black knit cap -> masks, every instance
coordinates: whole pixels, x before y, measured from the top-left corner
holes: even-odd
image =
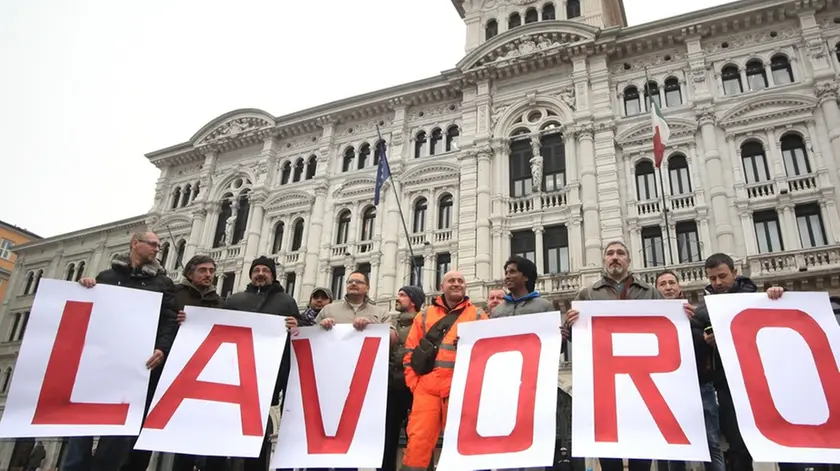
[[[409,285],[401,287],[399,291],[404,292],[411,300],[414,305],[416,310],[420,310],[425,302],[426,297],[424,292],[422,288],[418,286]]]
[[[253,260],[251,267],[249,271],[249,277],[253,272],[254,268],[261,265],[268,267],[272,275],[272,282],[277,280],[276,266],[276,262],[271,258],[265,256],[261,256]]]

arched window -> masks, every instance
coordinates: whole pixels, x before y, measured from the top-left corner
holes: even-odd
[[[562,133],[554,132],[541,136],[540,143],[540,154],[543,158],[543,177],[542,188],[547,192],[562,191],[566,185],[566,178],[565,144]]]
[[[676,154],[671,156],[668,160],[669,178],[671,195],[682,195],[691,193],[691,186],[689,170],[686,157],[681,154]]]
[[[358,169],[362,169],[366,167],[368,163],[368,159],[371,153],[370,144],[364,143],[360,148],[359,152],[358,165]]]
[[[641,113],[641,105],[640,98],[638,90],[635,86],[628,86],[624,91],[624,100],[625,116],[633,116]]]
[[[28,295],[31,291],[34,284],[34,276],[35,276],[33,272],[27,273],[25,287],[23,293],[23,295]]]
[[[192,185],[188,184],[184,187],[181,206],[183,207],[188,205],[190,203],[191,191],[191,186]]]
[[[278,253],[282,250],[282,246],[284,233],[284,229],[285,227],[284,222],[280,221],[276,226],[274,232],[274,238],[272,248],[272,253]]]
[[[336,244],[340,245],[348,242],[350,222],[351,222],[351,215],[350,211],[345,209],[345,210],[341,212],[338,219],[336,235]]]
[[[230,241],[226,239],[225,233],[226,229],[227,219],[231,217],[232,213],[232,206],[231,201],[232,195],[226,193],[221,204],[217,222],[213,245],[214,248],[220,247],[224,244],[230,244]]]
[[[428,204],[426,198],[419,198],[415,203],[413,207],[413,233],[420,233],[425,232],[426,218],[427,208]]]
[[[295,223],[293,233],[291,250],[294,252],[301,250],[303,238],[304,228],[304,219],[298,219]]]
[[[355,157],[355,149],[351,146],[346,149],[343,155],[342,172],[347,172],[351,170],[353,166],[353,164]]]
[[[642,160],[636,164],[635,170],[637,190],[637,201],[648,201],[658,198],[658,193],[655,178],[654,165],[648,160]]]
[[[161,246],[158,255],[158,260],[161,266],[165,267],[167,260],[170,248],[169,242],[165,242],[161,244]]]
[[[452,221],[453,201],[453,196],[446,194],[439,199],[438,216],[438,229],[447,229],[451,228]]]
[[[494,19],[490,19],[485,26],[485,40],[488,40],[494,37],[498,34],[498,22]]]
[[[7,393],[12,375],[12,368],[8,366],[3,373],[2,382],[2,389],[0,389],[0,392],[5,393]]]
[[[294,167],[293,176],[293,182],[298,182],[301,180],[304,170],[305,166],[303,158],[299,158],[296,162]]]
[[[659,88],[658,84],[654,81],[649,81],[646,86],[644,90],[645,104],[645,109],[650,109],[650,104],[652,100],[661,110],[662,106],[661,101],[660,102]]]
[[[754,141],[748,141],[741,145],[741,157],[744,169],[745,177],[748,184],[766,181],[770,179],[769,172],[766,163],[766,158],[763,146],[760,142]]]
[[[73,279],[75,275],[75,264],[71,263],[66,267],[65,276],[64,280],[68,281],[73,281]]]
[[[317,156],[313,155],[309,157],[306,167],[305,179],[308,180],[314,178],[317,168]]]
[[[446,136],[445,151],[450,152],[456,150],[458,138],[460,134],[458,126],[454,125],[447,128]]]
[[[568,0],[566,6],[567,19],[570,19],[580,17],[581,15],[580,0]]]
[[[383,150],[385,146],[384,140],[380,140],[376,142],[374,150],[374,156],[373,165],[378,167],[381,156]]]
[[[521,25],[522,24],[520,14],[515,12],[509,16],[508,21],[508,29],[512,29],[517,27]]]
[[[181,189],[180,187],[176,187],[173,192],[172,200],[171,209],[175,209],[179,207],[181,196]]]
[[[186,246],[186,240],[182,240],[177,243],[176,250],[175,270],[179,270],[179,269],[183,268],[184,258]]]
[[[835,55],[837,60],[840,61],[840,42],[837,42],[834,47]]]
[[[765,89],[768,85],[767,78],[765,71],[764,65],[760,60],[755,59],[746,63],[746,73],[749,90],[754,91]]]
[[[287,161],[282,165],[281,178],[281,185],[285,185],[285,184],[289,183],[291,176],[291,162]]]
[[[86,263],[82,260],[77,266],[76,270],[75,279],[72,281],[78,281],[83,277],[85,268],[86,268]]]
[[[539,16],[537,10],[534,8],[529,8],[526,10],[525,17],[525,22],[526,24],[538,22],[539,20]]]
[[[543,7],[542,14],[542,21],[552,20],[556,20],[556,13],[554,4],[548,3]]]
[[[194,190],[192,199],[194,200],[199,196],[200,188],[200,182],[196,182],[195,187],[194,185]]]
[[[424,155],[424,148],[426,144],[426,131],[421,131],[417,133],[415,138],[414,153],[415,158],[419,158]]]
[[[237,217],[236,217],[231,244],[238,244],[243,240],[247,226],[250,213],[250,207],[249,190],[245,189],[239,196]]]
[[[669,77],[664,83],[665,99],[667,107],[674,107],[682,105],[681,87],[678,79],[674,77]]]
[[[440,149],[440,145],[443,140],[442,132],[440,128],[436,128],[432,130],[430,141],[429,151],[429,155],[436,155]]]
[[[376,215],[376,207],[369,207],[364,211],[363,215],[363,219],[361,237],[361,241],[369,241],[373,239],[374,235]]]
[[[509,169],[510,197],[518,198],[523,197],[531,193],[532,187],[532,175],[531,171],[530,160],[533,156],[531,143],[529,138],[513,138],[510,144]]]
[[[782,138],[780,143],[786,172],[789,177],[811,174],[811,170],[808,158],[805,144],[800,136],[795,134],[787,134]]]
[[[793,82],[794,78],[791,65],[787,57],[781,54],[777,54],[771,58],[771,69],[774,85],[785,85]]]
[[[726,95],[735,95],[743,92],[743,90],[740,75],[738,68],[734,65],[726,65],[721,71],[721,77],[725,96]]]
[[[36,294],[39,287],[40,282],[43,275],[43,270],[38,270],[35,275],[34,285],[32,290],[32,294]]]

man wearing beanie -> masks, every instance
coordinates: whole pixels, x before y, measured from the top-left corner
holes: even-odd
[[[413,397],[405,382],[403,359],[406,352],[405,343],[412,326],[415,317],[425,302],[425,294],[421,287],[408,285],[401,288],[398,292],[395,307],[398,314],[392,317],[392,323],[396,329],[398,339],[391,349],[390,369],[386,411],[385,448],[384,446],[383,464],[379,471],[397,471],[397,458],[400,434],[404,424],[408,417],[408,412],[411,407]]]
[[[290,295],[286,294],[283,288],[276,279],[276,265],[274,260],[265,256],[260,256],[252,262],[249,274],[251,281],[244,292],[237,293],[231,296],[224,305],[225,309],[269,314],[282,316],[286,316],[286,326],[290,329],[298,327],[300,319],[300,313],[296,302]],[[244,459],[244,471],[267,470],[271,446],[270,436],[273,432],[273,424],[270,417],[266,429],[266,439],[261,453],[258,458]],[[272,405],[279,405],[279,393],[285,390],[290,370],[290,336],[286,337],[286,345],[272,399]]]
[[[491,314],[492,318],[551,312],[555,310],[550,302],[540,297],[540,293],[534,290],[537,278],[537,269],[534,263],[526,258],[519,256],[512,256],[505,264],[504,268],[505,276],[505,285],[509,292],[504,298],[504,302],[496,307]]]

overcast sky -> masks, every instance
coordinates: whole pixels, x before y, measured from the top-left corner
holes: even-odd
[[[253,106],[278,116],[319,104],[431,76],[453,67],[463,56],[465,28],[450,0],[260,0],[148,0],[141,2],[105,0],[30,0],[4,2],[0,25],[0,155],[5,173],[0,219],[47,237],[145,213],[151,207],[158,170],[146,160],[143,154],[186,141],[203,125],[227,111]],[[720,4],[727,0],[624,0],[629,23],[636,25]]]

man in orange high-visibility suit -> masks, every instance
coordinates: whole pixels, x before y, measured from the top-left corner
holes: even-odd
[[[452,271],[445,274],[440,288],[443,294],[436,299],[416,316],[404,346],[407,352],[404,358],[406,384],[413,393],[413,400],[407,428],[408,441],[402,463],[401,471],[425,471],[431,462],[438,438],[444,426],[456,355],[458,333],[457,328],[460,323],[483,319],[487,319],[487,315],[479,308],[472,304],[466,294],[466,283],[464,277],[458,272]],[[412,356],[429,330],[450,312],[455,320],[443,337],[434,360],[434,366],[428,374],[420,375],[412,366]]]

